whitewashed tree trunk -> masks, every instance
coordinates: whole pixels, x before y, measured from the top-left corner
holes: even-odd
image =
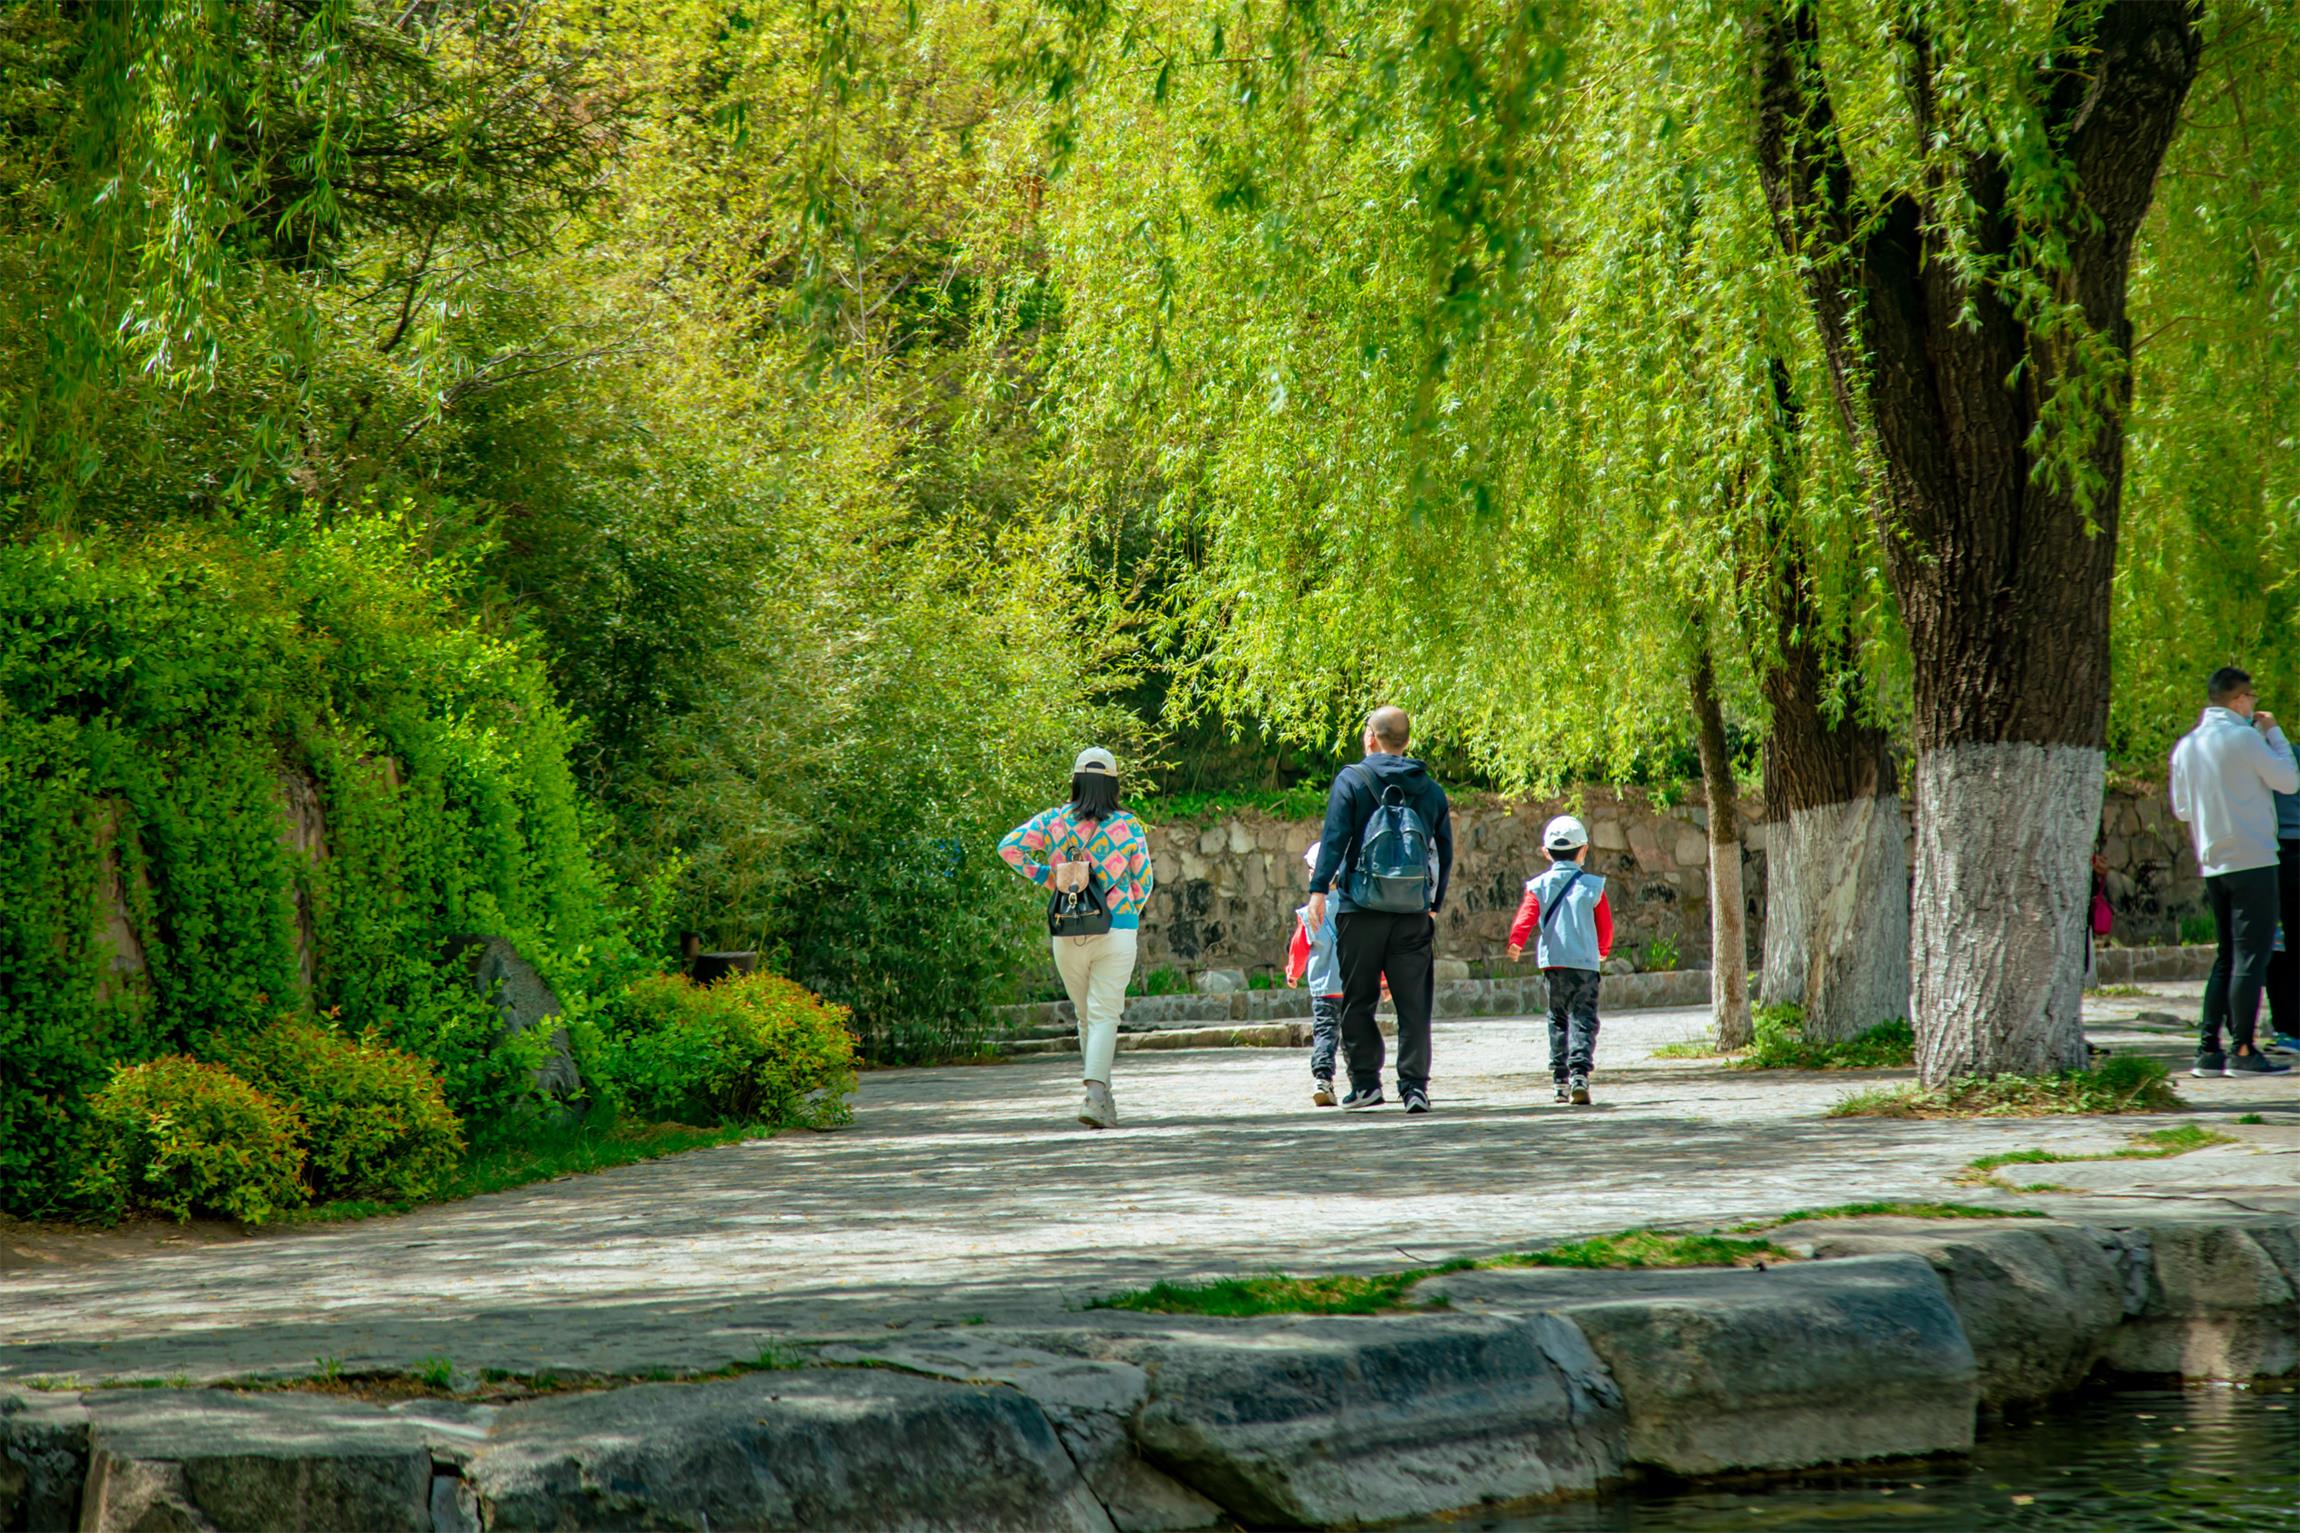
[[[1917,839],[1911,949],[1920,1074],[1928,1083],[1971,1074],[2033,1074],[2083,1066],[2086,1056],[2081,1014],[2089,867],[2104,785],[2104,752],[2096,747],[2009,743],[1948,745],[1919,753],[1915,774]]]
[[[1848,1039],[1880,1023],[1910,1016],[1910,933],[1909,868],[1903,809],[1896,794],[1866,794],[1851,800],[1790,810],[1767,828],[1766,924],[1759,993],[1768,1004],[1794,1004],[1803,1009],[1805,1036],[1820,1040]]]

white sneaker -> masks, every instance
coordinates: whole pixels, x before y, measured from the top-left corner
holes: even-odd
[[[1078,1121],[1091,1128],[1104,1129],[1116,1127],[1117,1117],[1114,1102],[1109,1086],[1105,1082],[1089,1081],[1085,1083],[1085,1096],[1078,1114]]]

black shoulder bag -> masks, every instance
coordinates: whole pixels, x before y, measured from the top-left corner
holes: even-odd
[[[1085,887],[1074,891],[1055,890],[1051,893],[1047,911],[1048,930],[1052,937],[1086,937],[1107,934],[1112,928],[1107,895],[1101,884],[1099,869],[1090,869]]]

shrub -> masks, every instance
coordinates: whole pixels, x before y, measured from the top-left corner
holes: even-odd
[[[852,1120],[847,1098],[856,1086],[854,1037],[847,1028],[847,1009],[828,1003],[791,981],[762,971],[703,987],[674,974],[646,977],[628,987],[620,1024],[607,1042],[611,1073],[627,1107],[649,1117],[693,1123],[745,1123],[822,1128]]]
[[[441,1195],[457,1170],[464,1145],[459,1121],[447,1106],[439,1076],[425,1060],[375,1041],[353,1038],[306,1020],[289,1018],[231,1045],[221,1057],[233,1070],[275,1098],[293,1105],[302,1121],[306,1174],[312,1194],[323,1200],[350,1197],[415,1202]]]
[[[101,1212],[113,1218],[128,1208],[145,1208],[185,1220],[200,1212],[260,1224],[303,1202],[301,1124],[296,1114],[228,1070],[183,1056],[169,1056],[119,1070],[90,1103],[90,1157],[79,1188]]]

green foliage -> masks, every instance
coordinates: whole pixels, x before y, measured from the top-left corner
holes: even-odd
[[[701,987],[677,975],[654,976],[634,983],[624,998],[609,1043],[613,1079],[629,1106],[658,1119],[700,1124],[747,1124],[824,1128],[851,1121],[849,1097],[856,1087],[855,1045],[845,1008],[824,1002],[790,980],[760,971]]]
[[[2215,944],[2217,938],[2217,927],[2212,917],[2207,913],[2184,915],[2179,922],[2178,940],[2180,944],[2192,946]]]
[[[1170,966],[1136,973],[1129,985],[1129,993],[1144,996],[1182,995],[1191,993],[1189,978],[1182,970]]]
[[[2135,1055],[2112,1055],[2086,1070],[2067,1071],[2043,1077],[1995,1076],[1958,1078],[1930,1088],[1915,1084],[1879,1088],[1850,1095],[1829,1108],[1829,1117],[1946,1118],[2175,1112],[2185,1108],[2161,1062]]]
[[[1647,941],[1639,967],[1641,971],[1649,972],[1674,970],[1679,966],[1680,954],[1674,939],[1666,936],[1657,936]]]
[[[295,1113],[223,1068],[180,1056],[170,1056],[123,1068],[88,1104],[89,1151],[77,1191],[98,1211],[114,1218],[129,1209],[154,1211],[185,1221],[197,1214],[263,1224],[302,1204],[303,1126]]]
[[[459,1123],[446,1105],[437,1073],[422,1058],[372,1041],[352,1038],[301,1019],[290,1018],[223,1046],[220,1062],[276,1100],[292,1105],[300,1119],[306,1180],[316,1200],[355,1198],[412,1203],[436,1197],[452,1183],[464,1147]]]
[[[186,1048],[218,1055],[281,1012],[307,1006],[440,1065],[452,1108],[484,1123],[524,1089],[523,1060],[494,1046],[495,1018],[448,955],[448,938],[472,930],[508,935],[542,962],[581,980],[568,955],[616,945],[604,887],[590,860],[566,758],[572,736],[538,665],[458,612],[458,569],[423,561],[400,531],[377,519],[345,517],[331,525],[281,525],[262,535],[188,528],[0,546],[0,781],[10,782],[0,893],[13,951],[40,956],[0,978],[0,1042],[14,1066],[0,1092],[0,1207],[21,1212],[57,1209],[84,1098],[115,1066]],[[298,961],[299,932],[314,965],[309,986]]]
[[[1177,793],[1147,800],[1136,807],[1136,813],[1147,823],[1204,823],[1248,811],[1286,820],[1322,820],[1326,807],[1328,784],[1321,782],[1305,782],[1284,788],[1237,788],[1203,792]]]

